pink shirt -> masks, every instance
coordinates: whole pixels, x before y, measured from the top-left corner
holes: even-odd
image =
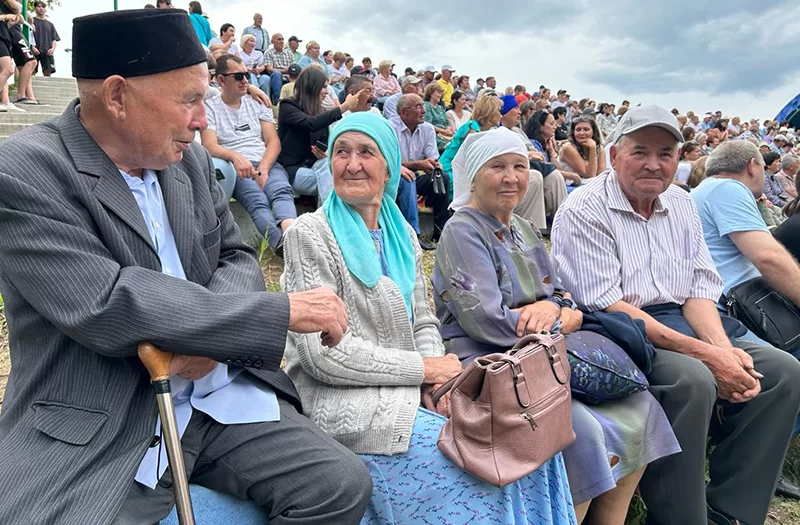
[[[373,82],[374,90],[377,96],[389,96],[400,92],[401,90],[400,86],[395,76],[389,75],[388,79],[384,78],[382,74],[377,74]]]

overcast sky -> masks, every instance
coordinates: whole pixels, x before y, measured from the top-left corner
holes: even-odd
[[[342,50],[357,58],[369,55],[375,65],[384,58],[395,61],[397,73],[409,66],[420,69],[429,64],[454,66],[458,74],[469,74],[473,83],[479,77],[496,76],[499,89],[522,83],[532,92],[542,83],[554,91],[565,87],[574,99],[586,97],[618,104],[624,99],[699,112],[719,110],[729,116],[772,118],[800,89],[800,2],[793,0],[704,2],[696,0],[607,0],[599,3],[586,0],[561,0],[554,2],[506,3],[514,9],[505,12],[501,4],[484,0],[381,0],[293,0],[289,2],[267,2],[255,0],[200,0],[215,32],[226,21],[235,25],[238,39],[243,28],[252,23],[252,14],[268,5],[271,10],[262,12],[266,30],[318,41],[323,49]],[[64,50],[70,47],[72,18],[113,8],[113,0],[62,0],[63,5],[49,13],[63,40],[56,59],[59,76],[70,76],[70,57]],[[149,0],[119,0],[119,8],[140,8]],[[186,8],[189,0],[173,0],[175,7]]]

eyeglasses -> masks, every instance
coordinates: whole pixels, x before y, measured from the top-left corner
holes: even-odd
[[[234,72],[236,73],[232,73],[220,74],[219,76],[227,77],[231,76],[238,82],[239,82],[248,78],[247,73],[243,72]]]

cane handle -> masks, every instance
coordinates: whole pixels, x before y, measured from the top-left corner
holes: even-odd
[[[138,345],[138,355],[140,359],[149,372],[152,382],[169,379],[170,375],[170,365],[174,354],[161,351],[152,344],[148,342],[143,342]]]

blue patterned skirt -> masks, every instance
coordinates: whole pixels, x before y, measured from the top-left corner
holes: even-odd
[[[516,482],[501,488],[490,485],[463,471],[437,449],[437,439],[446,418],[424,409],[419,409],[415,421],[408,453],[391,456],[373,455],[360,455],[371,474],[374,486],[369,506],[361,525],[382,525],[386,524],[413,525],[517,524],[524,525],[572,525],[576,523],[572,500],[562,457],[559,453],[536,471]]]

